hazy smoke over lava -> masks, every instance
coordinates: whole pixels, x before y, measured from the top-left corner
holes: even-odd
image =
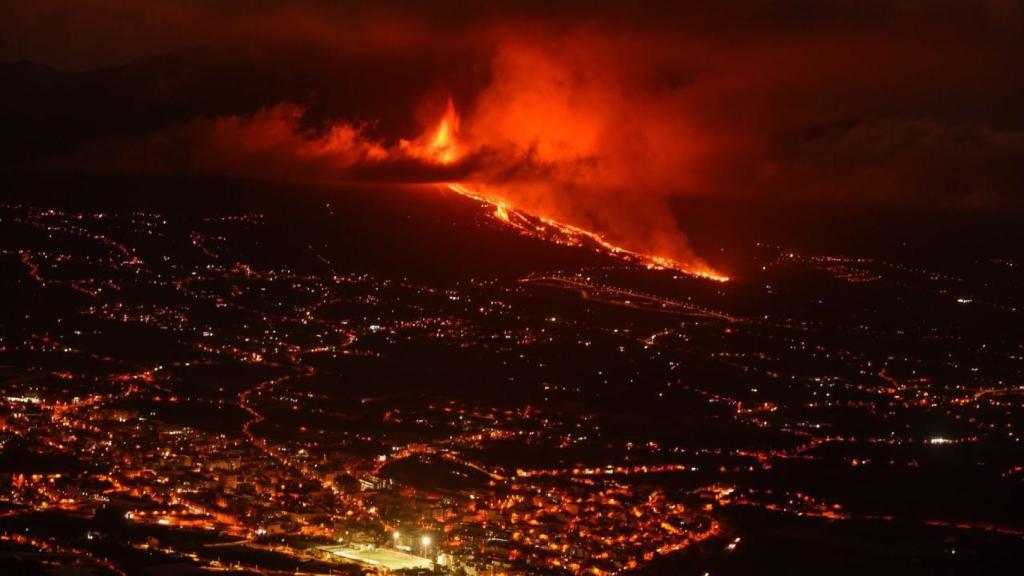
[[[463,133],[478,161],[471,176],[489,193],[506,199],[516,206],[596,230],[636,250],[673,257],[684,262],[698,264],[668,207],[671,195],[701,190],[702,168],[714,143],[699,136],[681,93],[672,87],[652,86],[650,54],[640,54],[629,41],[611,41],[584,30],[556,40],[503,38],[492,64],[493,82],[476,97],[463,124]]]

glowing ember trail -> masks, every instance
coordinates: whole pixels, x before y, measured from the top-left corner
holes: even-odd
[[[493,217],[510,225],[524,235],[555,243],[577,247],[593,247],[615,257],[642,265],[652,269],[670,269],[701,278],[721,282],[729,281],[731,279],[707,267],[694,268],[667,257],[639,253],[611,243],[599,234],[568,224],[545,217],[527,213],[512,206],[505,200],[494,199],[473,190],[461,183],[448,183],[447,189],[464,196],[494,207]]]
[[[505,199],[482,193],[463,183],[448,183],[446,189],[494,207],[493,217],[511,226],[524,235],[565,245],[594,248],[615,257],[633,262],[654,269],[670,269],[697,277],[720,282],[727,282],[730,278],[702,264],[688,265],[668,257],[636,252],[610,242],[598,233],[516,208]],[[400,145],[402,150],[414,157],[444,165],[451,165],[460,159],[463,151],[458,142],[460,120],[451,99],[448,99],[444,114],[437,127],[415,141],[402,141]]]

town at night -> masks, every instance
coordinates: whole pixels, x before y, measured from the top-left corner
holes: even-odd
[[[0,573],[55,576],[344,575],[548,576],[814,574],[1017,574],[1024,544],[1024,112],[1024,80],[1012,70],[1024,55],[1024,9],[1017,2],[813,2],[639,3],[299,2],[45,0],[0,9],[0,116],[5,132],[0,157]]]

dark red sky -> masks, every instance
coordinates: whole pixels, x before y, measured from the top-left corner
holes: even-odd
[[[698,195],[794,202],[838,202],[947,208],[953,210],[1019,210],[1024,202],[1024,3],[1008,0],[715,2],[437,2],[193,1],[36,0],[0,6],[0,59],[5,61],[4,121],[13,128],[4,152],[7,164],[204,172],[275,178],[306,177],[414,180],[467,178],[505,190],[517,202],[625,237],[643,236],[650,247],[666,240],[661,232],[675,229],[666,207],[673,197]],[[464,153],[457,165],[441,169],[404,161],[371,162],[377,146],[387,151],[431,128],[451,95],[461,115]]]

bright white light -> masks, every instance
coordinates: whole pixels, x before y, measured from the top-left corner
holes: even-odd
[[[421,543],[423,547],[429,547],[431,544],[431,539],[429,535],[425,535],[421,537]]]
[[[392,535],[395,540],[398,540],[401,536],[400,532],[398,531],[394,531]]]

